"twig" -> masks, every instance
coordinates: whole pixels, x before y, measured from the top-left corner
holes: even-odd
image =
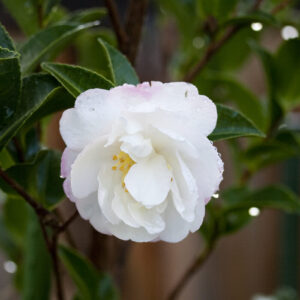
[[[198,270],[206,261],[213,251],[215,243],[214,243],[206,245],[203,251],[197,258],[190,266],[179,281],[178,283],[168,297],[167,300],[174,300],[177,298],[184,287],[189,280]]]
[[[37,203],[18,183],[11,178],[3,171],[1,167],[0,168],[0,177],[13,189],[20,195],[24,198],[27,203],[35,210],[38,215],[39,216],[43,216],[43,217],[49,214],[50,212]]]
[[[203,56],[197,64],[189,71],[187,73],[183,80],[189,82],[193,81],[195,78],[203,69],[211,59],[216,52],[228,41],[229,41],[231,37],[237,33],[242,27],[241,25],[236,25],[229,28],[228,28],[224,35],[218,40],[212,42],[208,47],[206,51]],[[275,7],[270,13],[274,15],[286,7],[290,2],[290,0],[284,0]],[[263,0],[257,0],[254,4],[251,10],[252,11],[258,10],[261,4],[262,4]]]
[[[287,6],[290,4],[291,0],[287,0],[283,1],[276,6],[275,6],[271,12],[271,14],[275,15],[276,14],[282,10]]]
[[[119,16],[115,2],[112,0],[105,0],[105,4],[108,10],[109,16],[117,38],[119,49],[124,49],[128,39],[127,35],[121,23],[120,16]]]
[[[77,211],[65,222],[60,226],[58,226],[57,221],[54,214],[44,208],[39,204],[14,180],[6,173],[5,173],[0,166],[0,177],[26,201],[34,210],[38,218],[41,228],[44,239],[52,260],[53,264],[53,268],[57,289],[57,300],[64,300],[63,289],[61,279],[61,275],[59,269],[59,264],[57,254],[57,244],[59,233],[63,232],[71,223],[77,216]],[[52,219],[46,223],[53,228],[54,232],[50,240],[46,227],[45,218],[51,214]]]
[[[125,30],[128,37],[127,41],[126,46],[123,50],[124,54],[128,57],[129,61],[134,65],[138,50],[138,47],[140,42],[144,19],[148,4],[148,0],[141,0],[137,1],[135,0],[131,0],[129,6],[126,19]]]
[[[62,284],[62,280],[60,271],[59,266],[59,262],[57,252],[57,245],[58,235],[56,234],[54,234],[52,241],[51,249],[50,253],[52,258],[53,265],[53,269],[55,276],[56,287],[57,297],[58,300],[64,300],[63,288]]]
[[[79,215],[78,211],[76,210],[71,216],[70,218],[69,216],[69,219],[59,227],[57,232],[58,234],[66,230],[67,228]]]
[[[187,82],[191,82],[196,76],[206,65],[217,51],[237,32],[240,28],[240,26],[233,26],[229,28],[228,28],[226,32],[218,41],[211,43],[204,54],[200,60],[186,75],[183,80]]]

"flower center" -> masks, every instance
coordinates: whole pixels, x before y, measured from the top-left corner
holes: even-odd
[[[118,170],[122,172],[122,187],[126,189],[124,190],[127,192],[129,191],[125,188],[125,184],[124,180],[126,176],[130,169],[136,162],[132,160],[130,156],[126,153],[122,151],[120,151],[120,153],[118,155],[114,155],[112,159],[117,162],[112,166],[112,170],[114,171]]]

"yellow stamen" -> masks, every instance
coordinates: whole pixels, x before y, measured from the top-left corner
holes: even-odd
[[[128,154],[122,151],[117,155],[114,155],[112,159],[115,161],[117,161],[115,165],[112,168],[112,170],[119,170],[123,173],[122,176],[122,186],[125,190],[125,192],[128,192],[128,190],[126,189],[124,180],[126,176],[130,169],[135,163]]]

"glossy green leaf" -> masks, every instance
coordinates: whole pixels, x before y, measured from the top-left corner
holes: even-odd
[[[48,72],[54,77],[68,90],[70,94],[76,97],[81,93],[87,90],[92,88],[96,88],[109,89],[113,87],[113,83],[103,77],[95,72],[82,67],[64,64],[52,63],[43,63],[42,66],[43,69]]]
[[[242,113],[250,120],[261,130],[265,130],[268,122],[266,113],[264,109],[262,101],[259,99],[248,89],[232,77],[228,75],[215,72],[204,77],[207,78],[206,79],[213,82],[215,88],[221,89],[222,93],[221,92],[220,100],[227,102],[228,101],[236,105],[240,112]]]
[[[38,5],[38,1],[36,0],[2,0],[2,1],[6,8],[12,16],[16,21],[25,34],[29,35],[33,34],[38,31],[40,27],[39,20]]]
[[[73,12],[70,17],[67,18],[68,21],[73,22],[78,22],[83,23],[96,21],[101,19],[105,16],[107,12],[105,8],[88,8],[90,9],[86,9],[82,10]]]
[[[285,41],[280,47],[274,58],[275,58],[276,72],[276,86],[272,87],[276,89],[278,99],[283,106],[284,106],[286,110],[292,109],[300,104],[300,62],[299,58],[300,48],[300,39],[290,39],[292,40]]]
[[[21,79],[19,61],[19,56],[16,52],[8,50],[9,49],[0,48],[0,135],[2,134],[3,130],[9,123],[11,121],[19,103],[19,99],[21,86]]]
[[[214,140],[212,141],[234,138],[246,136],[251,136],[264,137],[264,134],[253,125],[251,121],[250,121],[240,113],[226,106],[217,103],[218,118],[216,127],[214,131],[209,135],[209,139]]]
[[[20,48],[21,60],[21,67],[22,73],[26,74],[34,69],[43,59],[47,59],[51,58],[56,55],[56,50],[64,45],[80,32],[87,29],[95,26],[99,24],[98,22],[88,23],[79,25],[75,23],[66,23],[54,25],[50,27],[44,29],[40,31],[36,34],[27,40],[24,45]]]
[[[272,54],[265,49],[261,47],[258,43],[252,40],[249,43],[250,46],[258,56],[261,61],[264,71],[266,79],[268,90],[268,110],[270,115],[269,118],[271,126],[279,120],[283,115],[283,111],[278,98],[278,94],[276,90],[277,88],[276,69],[277,69],[275,60]]]
[[[28,208],[29,214],[29,222],[27,231],[26,235],[25,246],[24,270],[23,279],[24,281],[22,293],[22,300],[46,300],[50,299],[51,279],[51,259],[47,248],[44,239],[40,225],[36,215],[31,208]]]
[[[107,55],[106,51],[99,43],[97,39],[100,37],[110,41],[113,43],[115,38],[113,32],[108,29],[103,29],[103,27],[96,30],[83,32],[76,40],[76,44],[78,65],[79,65],[94,71],[100,74],[106,78],[112,78],[111,74],[111,69],[108,65],[107,60]]]
[[[110,277],[104,273],[100,273],[97,269],[93,267],[91,263],[79,253],[64,246],[59,246],[59,256],[63,262],[71,277],[78,289],[79,295],[78,299],[91,300],[115,300],[119,299],[118,294]]]
[[[291,213],[295,213],[300,214],[300,198],[289,189],[287,187],[279,185],[275,185],[273,186],[268,186],[254,191],[250,191],[245,189],[237,188],[238,189],[233,188],[227,191],[222,194],[222,199],[224,199],[225,207],[225,211],[237,211],[241,209],[248,209],[252,207],[255,207],[263,209],[266,208],[276,209]]]
[[[18,242],[18,244],[22,245],[24,241],[24,237],[26,233],[27,228],[28,216],[28,207],[26,203],[23,199],[18,196],[8,196],[4,204],[3,209],[3,219],[6,227],[10,232],[10,233],[14,238],[14,240]]]
[[[43,104],[47,101],[49,95],[53,90],[59,86],[58,82],[53,78],[49,75],[43,74],[34,74],[23,79],[23,84],[21,94],[20,102],[14,115],[12,121],[1,131],[0,142],[0,151],[12,137],[16,135],[18,131],[32,115],[42,108]]]
[[[13,239],[11,234],[8,229],[7,229],[3,219],[3,213],[1,210],[0,215],[0,247],[1,249],[7,256],[8,257],[13,260],[16,261],[19,256],[19,249],[17,245]]]
[[[279,25],[275,17],[272,15],[262,11],[258,11],[254,12],[243,15],[233,17],[225,21],[222,25],[222,26],[235,25],[246,25],[250,24],[254,22],[259,22],[264,24],[275,25]]]
[[[0,167],[4,170],[5,170],[13,165],[14,165],[15,162],[12,156],[6,148],[5,148],[0,151]]]
[[[121,85],[125,83],[134,84],[138,84],[139,80],[137,75],[130,63],[125,56],[116,49],[103,40],[99,38],[98,40],[103,49],[106,56],[107,62],[107,67],[111,70],[110,74],[111,76],[109,79],[117,85]]]
[[[1,48],[5,48],[12,51],[15,51],[15,47],[13,42],[11,38],[6,30],[2,24],[0,22],[0,46]]]
[[[6,170],[7,174],[12,178],[34,197],[37,201],[45,207],[51,209],[55,207],[65,196],[62,186],[63,181],[60,177],[60,162],[61,156],[58,152],[47,150],[42,150],[33,162],[17,164]],[[17,195],[17,193],[0,178],[0,188],[5,192],[11,195]]]
[[[243,154],[243,159],[250,169],[254,171],[271,164],[277,163],[286,159],[293,157],[300,156],[300,140],[296,133],[288,130],[280,130],[274,137],[263,142],[257,143],[249,147]]]

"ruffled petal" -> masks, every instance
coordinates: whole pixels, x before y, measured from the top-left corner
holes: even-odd
[[[152,144],[150,139],[146,139],[140,134],[137,134],[133,135],[127,135],[123,136],[118,140],[123,143],[121,145],[121,150],[129,155],[134,161],[138,162],[144,159],[150,155],[153,151],[153,149]]]
[[[103,135],[107,135],[111,128],[113,122],[120,115],[120,109],[113,102],[109,101],[109,91],[101,89],[92,89],[83,93],[76,99],[75,108],[69,109],[64,112],[60,121],[60,132],[67,146],[74,150],[82,150],[87,144],[92,143],[96,139]]]
[[[83,151],[78,155],[72,166],[71,173],[71,185],[72,191],[75,197],[80,198],[86,197],[93,192],[97,190],[98,187],[97,176],[101,165],[113,163],[112,158],[114,154],[118,152],[119,147],[116,145],[108,147],[104,147],[105,142],[106,138],[103,137],[85,147]]]
[[[156,155],[151,158],[147,160],[133,165],[130,169],[124,180],[126,187],[133,198],[138,202],[142,204],[147,207],[151,207],[157,205],[161,203],[165,200],[170,189],[172,175],[164,158],[160,155]]]

